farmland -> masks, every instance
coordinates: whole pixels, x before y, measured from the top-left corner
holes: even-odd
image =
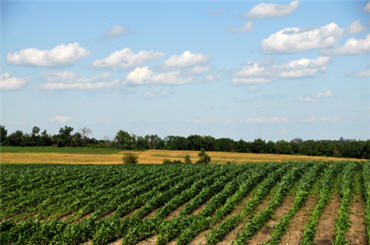
[[[203,164],[140,165],[6,164],[1,164],[1,244],[182,244],[332,244],[368,244],[370,233],[370,162],[335,162],[305,161],[303,162],[274,162],[254,164],[203,165]]]
[[[112,148],[99,148],[77,147],[25,147],[1,146],[0,158],[0,162],[5,163],[45,163],[84,164],[122,164],[122,155],[128,152],[132,152],[138,156],[140,164],[158,164],[162,163],[164,159],[175,160],[184,160],[185,155],[189,155],[193,162],[197,161],[199,151],[161,150],[129,151],[124,151]],[[234,163],[257,162],[284,161],[349,161],[366,161],[363,159],[355,159],[331,157],[319,156],[289,155],[280,154],[242,153],[209,151],[208,153],[212,159],[212,163],[225,163],[229,162]]]

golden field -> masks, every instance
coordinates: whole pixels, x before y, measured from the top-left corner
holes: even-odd
[[[122,157],[127,151],[123,151],[113,154],[95,154],[73,153],[30,153],[26,152],[18,153],[0,153],[0,163],[41,163],[52,164],[56,163],[65,164],[122,164]],[[274,161],[309,161],[313,160],[320,161],[347,161],[349,160],[360,161],[360,159],[325,157],[294,155],[264,154],[244,153],[219,152],[207,152],[211,157],[211,163],[225,163],[229,162],[234,163],[242,163],[253,162],[251,163]],[[194,163],[198,158],[198,151],[182,151],[160,150],[149,150],[147,151],[128,151],[137,154],[140,164],[158,164],[162,163],[164,159],[177,160],[183,160],[188,153]]]

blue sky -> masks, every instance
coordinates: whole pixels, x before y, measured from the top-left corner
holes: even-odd
[[[292,139],[298,137],[306,139],[370,138],[370,33],[370,3],[366,1],[263,1],[238,2],[218,1],[129,2],[81,1],[77,3],[70,1],[1,1],[1,66],[0,78],[1,100],[1,123],[11,132],[17,129],[30,132],[34,124],[55,134],[61,126],[68,125],[78,130],[84,127],[92,129],[94,137],[112,137],[120,128],[138,135],[157,134],[161,136],[198,134],[249,140],[260,138],[267,140]]]

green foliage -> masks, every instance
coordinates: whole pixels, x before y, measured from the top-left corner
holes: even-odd
[[[169,159],[164,159],[162,163],[163,164],[172,164],[173,162]]]
[[[198,159],[197,163],[205,164],[209,164],[211,160],[211,158],[205,151],[203,147],[198,154],[199,160]]]
[[[190,157],[191,156],[187,154],[184,158],[184,163],[187,164],[192,164],[192,162]]]
[[[368,233],[369,212],[370,168],[369,163],[269,163],[238,165],[171,164],[167,165],[16,165],[1,164],[0,187],[1,204],[0,217],[1,244],[79,244],[91,241],[95,244],[106,244],[123,237],[122,244],[134,244],[156,235],[158,244],[167,244],[175,238],[178,245],[188,244],[202,231],[210,229],[207,244],[216,244],[241,223],[246,223],[234,243],[245,244],[271,218],[286,196],[294,190],[295,198],[290,209],[273,229],[270,240],[263,244],[278,244],[292,218],[301,208],[315,183],[320,185],[317,205],[311,214],[304,233],[303,244],[312,244],[320,214],[330,199],[337,177],[340,176],[341,207],[335,229],[334,244],[345,244],[344,235],[348,228],[348,209],[353,194],[353,177],[363,173],[361,180],[365,198],[367,202],[365,218]],[[225,218],[249,193],[253,193],[244,205],[240,214]],[[267,207],[257,214],[254,209],[271,193]]]
[[[124,164],[137,164],[138,162],[138,156],[136,154],[132,153],[125,153],[122,159]]]

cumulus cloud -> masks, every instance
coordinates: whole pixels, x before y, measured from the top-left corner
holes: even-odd
[[[364,9],[364,12],[369,13],[370,13],[370,2],[368,2],[364,7],[363,11]]]
[[[272,62],[254,62],[250,63],[243,67],[237,72],[234,75],[234,77],[231,82],[233,84],[251,84],[266,83],[270,82],[275,79],[294,78],[299,78],[310,77],[327,70],[327,64],[330,62],[331,58],[326,56],[320,56],[315,59],[309,59],[303,58],[298,60],[294,60],[285,64],[275,64]]]
[[[191,77],[183,77],[180,71],[173,71],[165,73],[157,73],[152,70],[149,67],[145,66],[143,67],[138,67],[134,70],[129,73],[126,77],[126,82],[132,84],[138,85],[153,84],[179,85],[186,84],[192,82],[193,78]]]
[[[169,58],[164,62],[164,66],[166,67],[177,68],[182,68],[199,65],[207,63],[209,61],[209,57],[203,54],[199,53],[191,53],[190,51],[186,50],[180,55],[174,55]]]
[[[142,50],[137,53],[135,53],[128,48],[124,48],[124,49],[116,51],[112,53],[107,57],[105,59],[99,60],[94,61],[92,65],[97,68],[110,68],[115,70],[122,69],[126,69],[134,67],[143,65],[147,62],[162,58],[165,54],[159,51],[152,50],[146,51],[147,50]]]
[[[370,68],[366,69],[358,74],[357,76],[362,78],[366,78],[370,77]]]
[[[297,9],[299,5],[299,1],[293,1],[288,4],[279,4],[265,3],[261,3],[255,6],[246,14],[245,13],[245,17],[250,18],[255,18],[257,19],[264,18],[279,17],[286,16],[292,13]]]
[[[240,33],[250,32],[251,31],[253,27],[253,23],[249,21],[247,21],[242,27],[238,28],[230,27],[226,29],[228,31],[235,34]]]
[[[7,54],[7,64],[23,65],[34,66],[47,67],[64,66],[71,65],[75,63],[86,56],[90,55],[90,52],[82,47],[77,43],[66,44],[68,45],[61,44],[52,49],[48,50],[41,50],[34,48],[24,49],[14,53]]]
[[[0,90],[16,90],[21,88],[27,83],[26,79],[13,76],[10,74],[6,72],[6,73],[0,75]]]
[[[245,123],[256,124],[268,124],[272,123],[287,122],[288,120],[287,118],[283,117],[276,116],[274,117],[266,117],[248,118],[245,122]]]
[[[211,69],[211,67],[207,65],[202,65],[204,66],[195,66],[190,69],[189,72],[192,74],[198,75],[206,73],[210,71]]]
[[[57,115],[51,119],[50,122],[55,123],[65,123],[71,120],[72,118],[73,117],[58,115]]]
[[[102,38],[115,38],[130,33],[130,32],[127,27],[121,26],[114,26],[114,27],[110,29],[103,34]]]
[[[352,34],[359,33],[365,30],[364,29],[364,28],[359,21],[354,21],[347,30],[347,33]]]
[[[231,84],[232,83],[233,85],[246,84],[258,84],[269,83],[273,81],[270,79],[264,78],[260,78],[256,77],[258,78],[232,78]]]
[[[300,101],[309,102],[314,102],[319,100],[323,98],[332,97],[334,96],[334,93],[332,91],[328,90],[326,91],[320,92],[313,96],[304,96],[300,98],[302,100]]]
[[[283,29],[273,34],[272,34],[261,42],[261,48],[264,53],[295,53],[308,50],[319,48],[319,49],[332,47],[337,44],[337,42],[342,35],[344,31],[336,23],[332,22],[327,25],[319,27],[313,28],[302,28],[292,27]]]
[[[334,50],[334,53],[340,55],[356,55],[370,53],[370,34],[368,34],[365,39],[359,39],[351,38],[347,40],[343,46]]]
[[[107,81],[101,81],[107,79],[110,75],[109,73],[105,73],[100,75],[89,77],[79,76],[73,72],[64,71],[62,72],[50,72],[46,73],[45,77],[46,83],[41,85],[40,88],[46,90],[93,90],[106,88],[110,88],[119,83],[119,80]]]

